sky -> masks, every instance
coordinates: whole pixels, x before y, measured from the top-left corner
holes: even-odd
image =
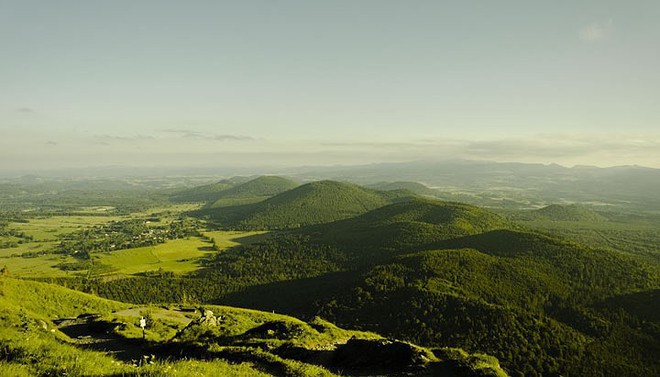
[[[468,159],[609,166],[633,164],[660,167],[660,1],[518,1],[262,0],[223,1],[119,0],[0,0],[0,172],[29,172],[41,170],[103,166],[176,167],[341,165],[419,160]]]

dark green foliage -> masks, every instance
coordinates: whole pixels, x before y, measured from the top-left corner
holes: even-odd
[[[551,319],[490,304],[480,300],[452,294],[444,294],[421,287],[392,284],[385,291],[381,281],[376,286],[367,284],[353,299],[342,298],[330,303],[322,314],[329,315],[340,323],[347,322],[363,324],[364,328],[378,329],[388,335],[395,335],[420,344],[458,346],[472,351],[489,352],[499,358],[505,368],[509,370],[525,370],[527,363],[536,371],[544,370],[553,374],[563,373],[573,364],[579,362],[586,343],[586,338],[578,332]]]
[[[629,316],[634,316],[640,321],[651,323],[655,323],[660,325],[660,288],[620,295],[608,298],[596,304],[595,307],[606,309],[619,314],[622,309]],[[660,327],[658,327],[658,335],[660,335]]]
[[[316,244],[307,237],[295,235],[285,235],[250,246],[240,246],[235,248],[230,252],[216,254],[213,258],[206,260],[203,265],[209,268],[203,274],[217,277],[213,280],[224,279],[247,286],[317,276],[327,273],[341,270],[346,268],[347,256],[330,246],[321,244]]]
[[[358,241],[361,247],[376,249],[410,249],[436,241],[484,232],[509,226],[508,222],[500,216],[480,208],[464,204],[417,198],[412,198],[407,200],[379,208],[357,217],[315,228],[308,231],[320,233],[325,240],[337,243],[349,248]]]
[[[623,341],[618,337],[611,338],[613,332],[622,331],[628,334],[627,339],[646,339],[644,347],[627,344],[628,349],[637,349],[635,358],[646,360],[648,371],[659,367],[652,359],[653,351],[659,348],[652,340],[653,328],[643,331],[633,329],[634,321],[620,321],[606,313],[580,306],[589,304],[585,297],[603,297],[598,276],[591,276],[589,281],[578,285],[574,277],[560,275],[550,263],[526,257],[513,259],[486,255],[474,249],[425,251],[396,258],[394,263],[377,266],[363,276],[363,282],[319,306],[321,314],[342,324],[350,323],[429,346],[444,344],[494,354],[509,371],[523,371],[529,368],[551,374],[565,374],[588,375],[586,364],[609,360],[615,355],[621,363],[624,358],[614,352],[614,344]],[[622,273],[617,284],[619,288],[633,289],[640,282],[633,277],[627,278]],[[561,307],[573,307],[571,315],[561,315]],[[614,261],[609,270],[602,271],[603,276],[612,272],[616,265]],[[623,273],[629,268],[634,272],[634,265],[620,267]],[[594,344],[590,337],[595,337],[600,340]],[[637,375],[629,372],[621,375]]]

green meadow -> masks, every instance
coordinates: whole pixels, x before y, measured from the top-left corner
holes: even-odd
[[[116,216],[51,216],[53,217],[35,218],[31,219],[27,222],[23,223],[11,223],[10,228],[23,233],[34,238],[34,241],[52,241],[56,240],[58,236],[72,232],[83,227],[89,227],[104,224],[114,220],[120,220],[124,217]]]
[[[192,272],[200,268],[199,260],[216,252],[228,249],[234,246],[256,242],[269,236],[264,232],[248,231],[210,231],[202,233],[207,239],[198,237],[170,240],[164,243],[152,246],[120,250],[104,253],[100,253],[94,256],[94,262],[111,267],[101,273],[132,275],[150,271],[160,271],[184,274]],[[13,277],[63,277],[86,273],[86,271],[64,271],[57,267],[62,263],[71,263],[76,261],[75,257],[48,253],[27,257],[21,256],[24,252],[46,250],[57,242],[43,240],[25,243],[16,248],[0,249],[0,266],[6,267]],[[26,232],[42,228],[47,233],[50,228],[44,227],[45,221],[38,221],[36,227],[30,228],[31,223],[23,225]],[[209,239],[215,241],[216,248]]]
[[[208,242],[206,242],[196,237],[188,239],[183,239],[173,240],[155,246],[121,250],[116,251],[99,255],[99,261],[104,264],[110,265],[113,269],[112,273],[129,274],[135,274],[147,271],[158,270],[173,272],[177,274],[181,274],[191,272],[199,268],[198,260],[212,252]]]

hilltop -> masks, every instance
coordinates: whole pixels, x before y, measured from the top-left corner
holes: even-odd
[[[264,200],[273,196],[297,187],[298,183],[286,178],[275,176],[263,176],[232,187],[217,193],[216,197],[209,204],[210,208],[224,207],[228,206],[255,203]]]
[[[249,205],[209,209],[197,213],[209,217],[222,226],[243,229],[271,229],[294,228],[307,225],[326,223],[355,216],[388,204],[396,196],[352,184],[333,181],[319,181],[303,185],[279,194],[263,201]]]
[[[510,225],[504,218],[492,212],[475,206],[459,203],[446,202],[437,200],[416,197],[381,207],[355,217],[310,229],[309,234],[321,233],[324,240],[333,243],[337,243],[350,248],[354,245],[359,244],[362,250],[371,249],[385,250],[393,248],[407,250],[435,241],[473,234],[506,227]]]

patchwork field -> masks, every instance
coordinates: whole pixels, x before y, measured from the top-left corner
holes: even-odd
[[[24,222],[11,222],[2,238],[0,249],[0,267],[5,267],[12,276],[28,278],[36,277],[49,278],[88,274],[90,269],[84,266],[83,263],[93,264],[96,268],[93,274],[138,274],[151,271],[161,271],[182,274],[194,271],[200,267],[199,260],[213,253],[224,250],[240,244],[248,244],[267,237],[263,232],[227,231],[216,231],[204,232],[200,229],[200,237],[194,236],[170,240],[151,246],[139,247],[117,250],[95,254],[89,261],[83,261],[70,255],[65,255],[54,253],[63,236],[116,222],[134,219],[144,219],[149,228],[161,226],[175,222],[182,212],[196,208],[190,204],[176,204],[171,206],[163,206],[124,216],[102,215],[80,215],[39,217],[31,218]],[[61,268],[65,265],[78,265],[74,268]],[[157,221],[148,221],[154,217]]]

